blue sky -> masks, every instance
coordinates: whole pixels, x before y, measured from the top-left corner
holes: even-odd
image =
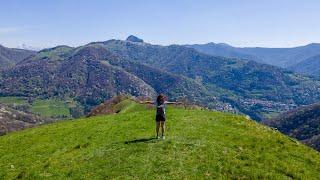
[[[49,47],[62,44],[73,46],[82,45],[94,41],[101,41],[111,39],[124,39],[131,34],[136,35],[148,42],[156,44],[185,44],[215,42],[222,42],[237,46],[289,47],[307,44],[313,42],[320,42],[320,1],[314,0],[206,0],[78,0],[0,0],[0,44],[10,47],[16,47],[22,44],[37,47]]]

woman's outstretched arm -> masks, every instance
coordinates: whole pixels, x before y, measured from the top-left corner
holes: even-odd
[[[165,104],[183,104],[180,102],[172,102],[166,101]]]
[[[145,104],[154,104],[156,102],[152,101],[141,101],[138,103]]]

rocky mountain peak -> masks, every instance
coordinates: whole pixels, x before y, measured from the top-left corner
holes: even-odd
[[[143,40],[135,36],[131,35],[127,37],[129,38],[126,39],[126,41],[135,42],[142,42],[140,43],[145,42]]]

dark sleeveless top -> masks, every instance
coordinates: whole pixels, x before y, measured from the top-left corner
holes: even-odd
[[[165,102],[162,103],[156,102],[156,115],[166,116],[165,115]]]

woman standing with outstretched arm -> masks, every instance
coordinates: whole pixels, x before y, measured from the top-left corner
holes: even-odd
[[[156,108],[156,136],[159,140],[160,138],[159,134],[159,130],[161,127],[162,139],[165,139],[165,124],[166,118],[165,105],[168,104],[180,104],[177,102],[171,102],[165,101],[166,97],[162,94],[159,94],[155,102],[153,101],[146,101],[141,103],[155,104]]]

